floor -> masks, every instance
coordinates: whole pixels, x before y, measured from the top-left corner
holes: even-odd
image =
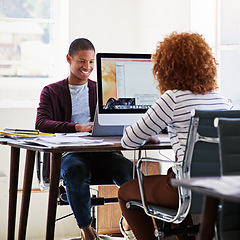
[[[112,237],[104,236],[100,236],[101,239],[106,240],[124,240],[124,238],[122,237]],[[67,239],[60,239],[63,240],[81,240],[81,238],[69,238]],[[168,237],[163,240],[176,240],[176,237]]]
[[[100,235],[101,239],[106,240],[124,240],[124,239],[121,234],[115,234],[114,236]],[[80,237],[60,238],[55,237],[55,240],[81,240],[81,238]],[[174,236],[170,237],[168,237],[163,240],[176,240],[176,237]],[[41,239],[33,239],[36,240],[43,240]]]
[[[104,235],[100,235],[100,239],[105,240],[124,240],[124,238],[123,237],[111,236]],[[66,239],[60,239],[63,240],[81,240],[81,238],[68,238]]]
[[[104,235],[100,235],[101,239],[106,240],[124,240],[124,239],[120,233],[118,234],[114,234],[111,236]],[[81,238],[80,237],[64,238],[56,238],[55,236],[55,240],[81,240]],[[200,215],[193,215],[193,222],[196,224],[200,222]],[[176,237],[174,236],[170,236],[172,237],[167,237],[163,239],[165,240],[176,240]],[[41,239],[33,239],[36,240],[43,240]],[[195,238],[198,239],[198,236]]]
[[[119,236],[114,236],[100,235],[100,238],[104,240],[124,240],[124,238]],[[176,240],[176,237],[174,236],[170,237],[168,237],[163,240]],[[60,239],[63,240],[81,240],[81,238],[68,238],[66,239]]]

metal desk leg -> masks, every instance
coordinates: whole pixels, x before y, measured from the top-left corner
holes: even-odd
[[[16,209],[17,199],[18,180],[19,168],[19,162],[20,150],[19,148],[11,147],[10,169],[10,174],[9,193],[9,201],[8,220],[8,240],[14,240],[15,232]]]
[[[19,232],[18,239],[21,240],[25,240],[26,236],[27,221],[28,217],[29,207],[30,199],[32,184],[33,172],[34,168],[35,156],[35,151],[27,150],[27,152],[25,166],[24,180],[23,187],[22,199],[21,208],[20,219],[19,228]]]
[[[55,220],[56,216],[57,199],[58,191],[59,180],[60,178],[61,160],[62,154],[60,153],[53,153],[52,156],[50,170],[50,187],[49,191],[48,208],[47,224],[46,237],[47,240],[51,240],[54,239]]]
[[[204,198],[202,214],[203,219],[200,227],[200,235],[199,240],[212,240],[214,235],[214,227],[216,219],[218,209],[219,199],[213,197],[207,196],[204,197]]]

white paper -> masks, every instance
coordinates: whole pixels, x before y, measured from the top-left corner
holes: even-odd
[[[113,145],[113,143],[108,142],[104,142],[103,139],[87,139],[83,137],[73,136],[58,135],[54,136],[48,137],[42,137],[36,138],[29,140],[24,140],[24,142],[29,143],[33,143],[38,144],[49,147],[60,147],[75,146],[79,146],[105,145]]]
[[[193,181],[191,184],[193,186],[197,186],[212,189],[222,194],[240,194],[240,176],[222,176],[221,178],[217,179],[205,178]]]
[[[88,132],[77,132],[75,133],[55,133],[56,136],[72,137],[82,137],[89,136],[92,134]]]

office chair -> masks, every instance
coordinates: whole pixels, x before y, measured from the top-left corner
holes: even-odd
[[[217,126],[220,143],[220,148],[219,146],[221,165],[221,171],[223,176],[236,175],[240,175],[240,118],[233,119],[225,118],[217,118],[215,121],[216,128]],[[220,239],[225,240],[240,240],[240,204],[238,203],[227,201],[225,199],[222,203],[222,209],[220,213],[220,217],[219,230]]]
[[[37,176],[39,183],[40,190],[44,191],[48,190],[49,186],[50,172],[50,157],[51,157],[49,153],[40,153],[40,151],[37,155],[37,160],[36,158],[37,164]],[[91,205],[92,223],[92,227],[96,228],[96,224],[95,207],[110,203],[115,203],[119,202],[117,197],[106,198],[102,197],[98,197],[96,193],[91,196]],[[58,206],[69,205],[68,201],[67,200],[66,189],[63,181],[60,178],[58,196],[57,200],[57,204]],[[97,185],[114,185],[112,182],[105,179],[91,179],[90,185],[94,186]],[[72,212],[59,218],[55,220],[58,221],[70,216],[74,214]]]
[[[184,158],[183,162],[178,162],[172,161],[172,163],[177,169],[176,179],[180,180],[186,178],[206,176],[220,176],[220,166],[217,129],[213,126],[214,119],[217,117],[240,117],[240,111],[220,111],[200,110],[192,111],[192,116],[190,122],[189,130]],[[196,193],[192,193],[190,189],[186,189],[178,186],[179,200],[179,204],[178,209],[170,209],[147,203],[145,199],[141,166],[143,162],[147,161],[160,162],[158,163],[170,162],[165,160],[150,158],[140,158],[137,163],[137,173],[142,201],[131,201],[126,204],[127,208],[138,207],[143,208],[146,214],[157,220],[157,228],[155,232],[156,237],[162,239],[168,236],[180,234],[197,234],[199,229],[199,224],[193,225],[183,229],[171,229],[171,223],[177,224],[182,222],[188,214],[200,214],[202,205],[202,196]]]

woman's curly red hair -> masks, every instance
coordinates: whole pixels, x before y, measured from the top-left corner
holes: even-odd
[[[189,90],[196,94],[205,94],[206,92],[210,92],[217,89],[217,64],[215,58],[213,57],[212,50],[201,35],[194,33],[179,33],[174,32],[166,37],[163,42],[159,42],[156,51],[152,56],[153,64],[154,62],[153,71],[154,76],[158,83],[158,87],[161,93],[163,93],[168,90]]]

